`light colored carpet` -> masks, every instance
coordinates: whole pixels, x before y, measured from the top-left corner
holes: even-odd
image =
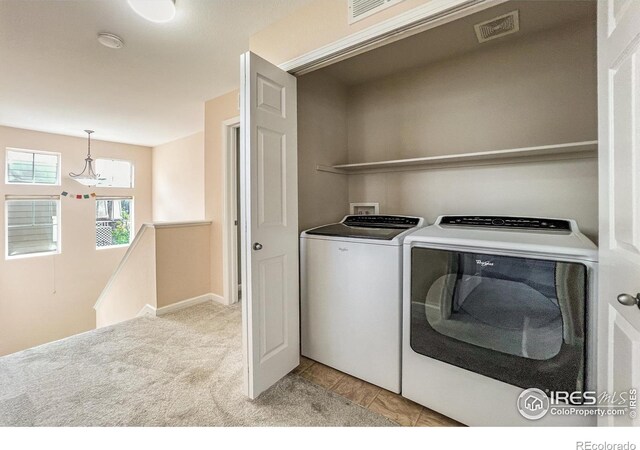
[[[206,303],[159,318],[145,317],[79,335],[0,358],[0,425],[5,426],[393,426],[390,421],[291,373],[253,402],[244,397],[242,388],[241,315],[240,305],[229,307]]]

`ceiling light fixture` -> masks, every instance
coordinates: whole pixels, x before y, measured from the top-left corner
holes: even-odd
[[[96,186],[100,180],[99,175],[94,172],[93,165],[93,160],[91,156],[91,134],[95,132],[92,130],[84,130],[88,137],[88,154],[85,160],[85,165],[82,172],[78,174],[70,172],[69,176],[76,181],[86,186]]]
[[[128,0],[130,7],[139,15],[149,21],[157,23],[163,23],[171,21],[175,17],[176,13],[175,0]]]
[[[124,41],[118,36],[114,34],[101,32],[102,33],[98,33],[98,39],[99,43],[106,47],[114,49],[119,49],[124,47]]]

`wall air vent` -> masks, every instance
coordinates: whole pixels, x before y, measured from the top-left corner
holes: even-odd
[[[385,9],[404,0],[348,0],[348,11],[349,25]]]
[[[518,10],[516,10],[494,18],[474,25],[475,31],[479,42],[481,43],[519,31],[519,17]]]

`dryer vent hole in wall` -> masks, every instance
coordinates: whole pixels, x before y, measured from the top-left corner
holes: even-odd
[[[516,10],[508,13],[474,25],[474,27],[479,43],[481,43],[514,33],[519,31],[519,14],[518,10]]]

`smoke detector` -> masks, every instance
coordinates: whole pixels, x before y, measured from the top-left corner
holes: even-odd
[[[104,46],[110,48],[115,49],[119,49],[124,47],[124,41],[118,36],[114,34],[108,33],[98,33],[98,42]]]
[[[519,14],[517,10],[508,13],[474,25],[475,31],[479,42],[481,43],[504,36],[514,33],[519,31]]]

